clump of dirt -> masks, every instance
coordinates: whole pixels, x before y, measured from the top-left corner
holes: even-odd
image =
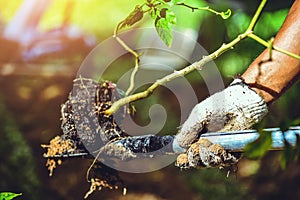
[[[211,143],[210,141],[205,138],[200,138],[197,142],[193,143],[187,151],[186,153],[180,154],[177,158],[175,165],[176,166],[182,169],[197,168],[219,167],[217,168],[228,170],[227,177],[230,172],[237,172],[237,164],[242,154],[238,152],[234,153],[234,152],[231,153],[227,151],[220,145]]]
[[[123,195],[126,195],[127,190],[124,184],[117,171],[99,162],[97,163],[96,163],[91,167],[88,175],[92,177],[93,178],[90,178],[88,182],[90,182],[90,188],[88,192],[86,193],[84,197],[85,199],[95,191],[97,190],[101,190],[102,188],[115,189],[123,188]]]
[[[121,97],[120,93],[112,82],[106,81],[99,83],[91,79],[82,78],[74,79],[73,89],[70,93],[68,99],[61,107],[61,127],[63,134],[52,139],[49,145],[42,145],[42,147],[47,148],[48,152],[46,154],[47,157],[56,157],[68,154],[83,153],[81,152],[90,153],[98,150],[110,141],[128,136],[117,124],[113,115],[109,116],[105,115],[104,111],[110,107],[114,101]]]
[[[47,149],[47,153],[43,154],[45,155],[43,156],[48,158],[46,164],[46,165],[48,168],[49,172],[49,176],[52,176],[53,174],[54,169],[57,167],[57,163],[59,166],[62,162],[61,159],[53,159],[49,157],[53,157],[57,155],[67,154],[71,153],[75,151],[75,147],[73,142],[72,141],[68,139],[66,140],[62,140],[62,138],[58,136],[57,136],[51,140],[49,145],[42,144],[41,147],[42,147]]]
[[[200,138],[198,141],[192,144],[186,153],[182,154],[181,154],[177,157],[177,161],[175,165],[181,168],[187,168],[208,167],[220,167],[220,168],[224,167],[228,165],[229,166],[238,162],[238,159],[237,159],[225,150],[220,145],[211,143],[210,141],[204,138]]]
[[[112,102],[120,98],[121,96],[115,86],[112,82],[106,81],[99,83],[90,79],[79,78],[74,80],[73,89],[69,96],[68,100],[62,105],[61,112],[62,121],[61,128],[63,131],[63,135],[61,136],[64,140],[68,139],[74,142],[79,149],[91,151],[98,150],[108,142],[114,139],[127,136],[127,135],[117,124],[113,115],[108,116],[103,113],[112,105]],[[122,114],[118,114],[119,117]]]
[[[112,102],[122,97],[122,93],[116,87],[116,85],[108,81],[104,81],[99,83],[91,79],[81,78],[81,77],[74,80],[73,89],[70,93],[68,99],[61,107],[61,127],[63,134],[52,139],[48,145],[40,145],[48,151],[44,155],[44,157],[48,158],[46,165],[50,172],[51,177],[54,169],[62,162],[60,158],[63,157],[72,157],[72,155],[83,153],[87,155],[98,151],[108,143],[115,140],[126,137],[127,135],[116,123],[114,116],[108,116],[104,114],[104,111],[112,106]],[[86,197],[90,195],[94,190],[106,187],[112,189],[118,189],[118,184],[122,183],[117,171],[102,164],[95,159],[87,173],[87,178],[91,185],[89,192],[87,192]],[[123,113],[119,113],[118,116],[123,116]]]

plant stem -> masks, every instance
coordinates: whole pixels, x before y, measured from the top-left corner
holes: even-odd
[[[268,46],[270,46],[268,42],[254,34],[249,34],[248,37],[253,39],[264,46],[268,48],[270,47]]]
[[[192,10],[193,13],[195,10],[204,10],[208,11],[217,15],[221,15],[222,16],[224,12],[218,12],[212,9],[208,6],[204,7],[195,7],[188,5],[184,3],[178,3],[174,5],[182,6],[186,7]],[[231,11],[230,12],[231,14]]]
[[[229,43],[227,44],[223,44],[219,49],[207,56],[204,56],[201,60],[194,63],[178,71],[174,71],[174,72],[162,78],[155,81],[147,90],[125,97],[114,102],[110,108],[105,111],[106,116],[107,115],[111,115],[117,111],[120,107],[131,102],[148,97],[151,93],[152,94],[155,89],[164,84],[176,78],[184,76],[189,73],[195,70],[196,69],[201,70],[204,65],[209,62],[215,59],[225,52],[233,48],[233,46],[245,38],[250,34],[253,32],[246,31],[245,33],[241,34]]]
[[[113,38],[114,37],[115,37],[118,43],[127,51],[132,54],[135,58],[135,66],[132,73],[131,73],[129,86],[125,94],[127,96],[131,93],[134,87],[134,84],[135,76],[138,70],[139,66],[140,59],[140,55],[127,45],[122,39],[117,36],[117,31],[119,28],[120,24],[118,24],[114,32]]]
[[[274,38],[273,36],[269,41],[268,44],[269,42],[269,48],[268,46],[269,52],[269,60],[273,60],[272,59],[273,50],[272,52],[274,45],[273,46]]]
[[[253,17],[247,29],[247,31],[253,31],[254,27],[257,22],[260,15],[267,1],[268,0],[262,0]]]
[[[135,77],[137,72],[139,68],[139,56],[137,57],[135,57],[135,66],[130,76],[130,84],[126,92],[125,91],[125,96],[127,96],[133,91],[135,83]]]
[[[270,43],[264,40],[258,36],[252,33],[253,34],[250,34],[247,36],[253,39],[264,46],[268,48],[270,48]],[[280,48],[276,46],[273,46],[272,44],[272,49],[287,55],[300,60],[300,56],[287,51]]]

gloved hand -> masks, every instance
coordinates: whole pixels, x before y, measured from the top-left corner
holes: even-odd
[[[240,79],[235,79],[226,89],[211,96],[195,106],[191,112],[189,117],[184,123],[175,137],[173,144],[173,150],[178,153],[187,152],[186,155],[180,155],[177,159],[187,159],[186,161],[188,166],[192,166],[199,165],[199,161],[202,166],[222,166],[222,162],[226,162],[226,158],[235,162],[231,155],[218,145],[212,144],[208,141],[203,141],[203,139],[197,141],[202,133],[241,130],[249,129],[253,125],[262,119],[268,112],[267,106],[262,97],[261,97]],[[195,159],[200,157],[200,160],[195,162]],[[197,142],[193,146],[193,142]]]

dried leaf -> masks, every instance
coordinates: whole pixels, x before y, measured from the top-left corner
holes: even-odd
[[[126,19],[121,22],[118,28],[118,30],[123,29],[121,28],[129,27],[133,25],[142,19],[143,17],[144,11],[143,13],[142,7],[141,5],[137,5],[133,11],[126,17]]]

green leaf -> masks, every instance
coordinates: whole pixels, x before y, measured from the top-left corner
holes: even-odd
[[[16,194],[18,193],[6,192],[1,192],[0,195],[0,200],[9,200],[13,199],[18,196],[21,196],[22,194],[23,193]]]
[[[240,11],[236,11],[233,15],[229,20],[225,22],[226,24],[227,34],[230,39],[230,40],[234,38],[238,35],[246,30],[249,24],[250,24],[251,18],[245,13]]]
[[[143,18],[144,10],[143,12],[142,7],[141,5],[137,5],[133,11],[126,17],[126,19],[121,22],[118,29],[119,30],[123,28],[128,27],[133,25],[139,21]]]
[[[295,156],[295,152],[292,146],[285,140],[285,142],[284,140],[285,147],[282,153],[279,158],[280,165],[282,169],[286,169],[286,168],[291,162],[292,161],[294,160]]]
[[[167,15],[165,17],[168,22],[172,24],[176,24],[176,17],[174,13],[175,12],[170,11],[172,10],[167,9],[165,14]]]
[[[296,135],[296,147],[294,151],[295,151],[295,160],[297,160],[298,162],[300,155],[300,137],[297,133]]]
[[[300,118],[293,120],[286,118],[282,120],[281,120],[279,124],[280,130],[283,132],[287,131],[290,127],[294,126],[298,126],[300,123]]]
[[[161,18],[165,18],[168,22],[172,24],[176,24],[176,17],[174,13],[175,12],[173,12],[167,8],[162,8],[159,13],[159,17]]]
[[[172,6],[180,3],[182,3],[186,0],[164,0],[164,3],[165,1],[168,5]]]
[[[246,145],[245,150],[245,154],[248,158],[252,159],[256,159],[261,157],[271,148],[272,144],[272,137],[271,132],[260,131],[260,135],[258,139]]]
[[[175,4],[180,3],[182,3],[186,0],[171,0],[171,2]]]
[[[159,13],[156,7],[152,7],[150,11],[149,10],[149,14],[153,20],[155,20],[159,17]]]
[[[286,169],[286,168],[291,162],[296,161],[299,159],[300,153],[300,138],[298,134],[296,134],[296,144],[294,148],[292,145],[290,145],[285,139],[284,141],[285,147],[282,153],[279,158],[280,165],[282,169]]]
[[[171,24],[166,18],[158,18],[155,23],[155,25],[157,32],[159,36],[165,44],[169,47],[171,46],[173,38]]]
[[[220,14],[223,19],[227,19],[231,16],[231,12],[232,13],[230,9],[229,9],[225,12],[221,12]]]
[[[171,46],[173,38],[172,31],[172,24],[176,24],[176,17],[174,13],[175,12],[173,12],[167,8],[158,9],[156,8],[152,11],[151,15],[153,19],[155,16],[155,26],[158,34],[164,43],[169,47]]]

